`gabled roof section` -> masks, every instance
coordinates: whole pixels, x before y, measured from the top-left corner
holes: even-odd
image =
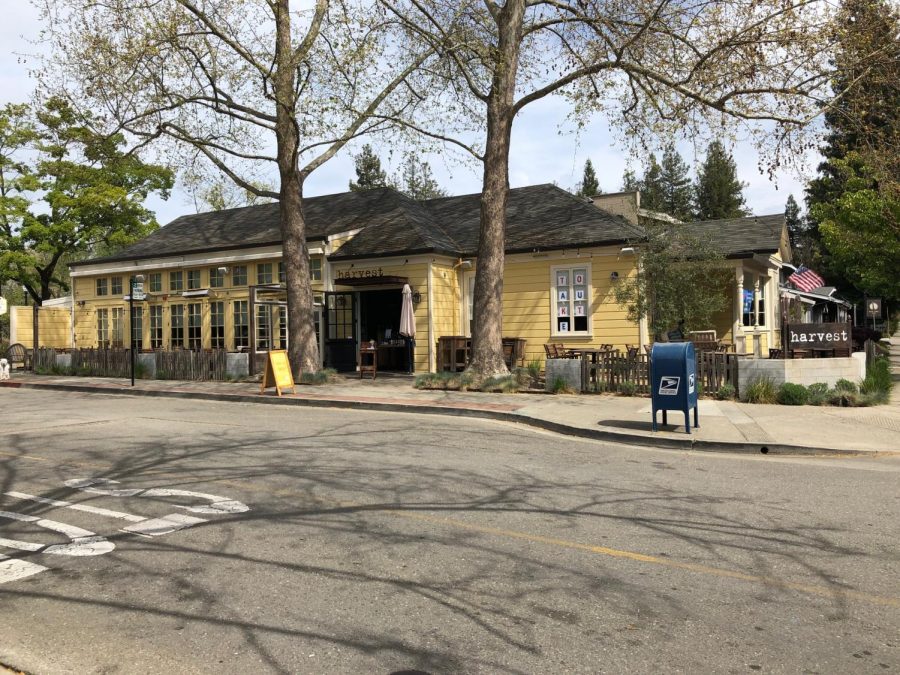
[[[693,235],[715,244],[726,257],[735,258],[750,257],[756,253],[776,253],[782,249],[782,236],[785,226],[784,214],[769,215],[684,223]]]
[[[279,219],[279,204],[275,202],[261,205],[181,216],[143,239],[112,256],[73,263],[72,266],[105,262],[120,261],[275,245],[280,245],[282,241]],[[397,208],[397,203],[403,196],[388,187],[359,192],[349,192],[303,199],[303,210],[306,222],[308,241],[321,240],[331,235],[389,221]]]
[[[509,192],[507,208],[506,253],[573,248],[637,240],[644,237],[642,230],[622,217],[608,213],[556,186],[547,184],[513,189]],[[477,252],[480,228],[480,193],[442,198],[416,202],[411,199],[404,209],[409,222],[398,219],[381,227],[364,230],[330,257],[335,260],[384,256],[403,253],[426,252],[444,253],[457,256],[474,256]]]

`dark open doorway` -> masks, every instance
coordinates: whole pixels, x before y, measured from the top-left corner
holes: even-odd
[[[360,344],[373,343],[378,346],[378,371],[408,372],[412,370],[409,360],[409,351],[407,342],[399,333],[403,296],[400,288],[384,290],[367,290],[359,292]]]

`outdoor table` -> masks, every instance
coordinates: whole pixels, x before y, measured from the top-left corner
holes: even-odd
[[[568,350],[573,356],[582,360],[582,373],[588,370],[590,374],[590,379],[593,384],[596,379],[596,370],[589,367],[591,365],[598,365],[602,356],[614,353],[616,351],[602,348],[584,347],[585,348],[572,348]]]

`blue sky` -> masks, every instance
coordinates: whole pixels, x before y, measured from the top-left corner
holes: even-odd
[[[598,118],[579,131],[577,136],[560,126],[565,117],[565,105],[560,99],[545,99],[529,106],[516,120],[513,132],[510,162],[510,183],[512,187],[554,182],[565,188],[572,188],[580,180],[586,158],[590,158],[597,172],[601,188],[608,192],[618,190],[629,157],[608,131],[605,119]],[[0,103],[28,101],[34,84],[27,74],[32,61],[24,56],[38,49],[28,42],[37,38],[40,27],[36,9],[28,2],[15,2],[4,5],[5,20],[0,25]],[[778,171],[773,181],[759,171],[757,153],[749,143],[738,142],[733,149],[740,180],[748,184],[744,192],[749,209],[758,215],[782,212],[788,195],[792,192],[799,203],[803,204],[803,178],[789,171]],[[349,180],[355,177],[352,153],[358,151],[359,145],[344,151],[314,173],[306,183],[305,194],[309,196],[345,191]],[[437,180],[450,194],[466,194],[480,191],[481,182],[480,167],[448,164],[439,155],[427,156]],[[167,202],[155,200],[149,205],[156,210],[159,222],[165,224],[181,214],[193,211],[193,206],[185,194],[176,190]],[[688,142],[677,147],[689,165],[694,163],[693,148]],[[397,168],[388,164],[387,153],[382,152],[382,162],[391,174]],[[805,170],[811,176],[816,158],[811,157]],[[395,152],[395,165],[399,158]]]

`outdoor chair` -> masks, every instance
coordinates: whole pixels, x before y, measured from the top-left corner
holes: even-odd
[[[24,370],[31,370],[31,350],[26,349],[21,343],[14,343],[9,346],[7,350],[6,357],[9,363],[11,369],[15,369],[18,363]]]

